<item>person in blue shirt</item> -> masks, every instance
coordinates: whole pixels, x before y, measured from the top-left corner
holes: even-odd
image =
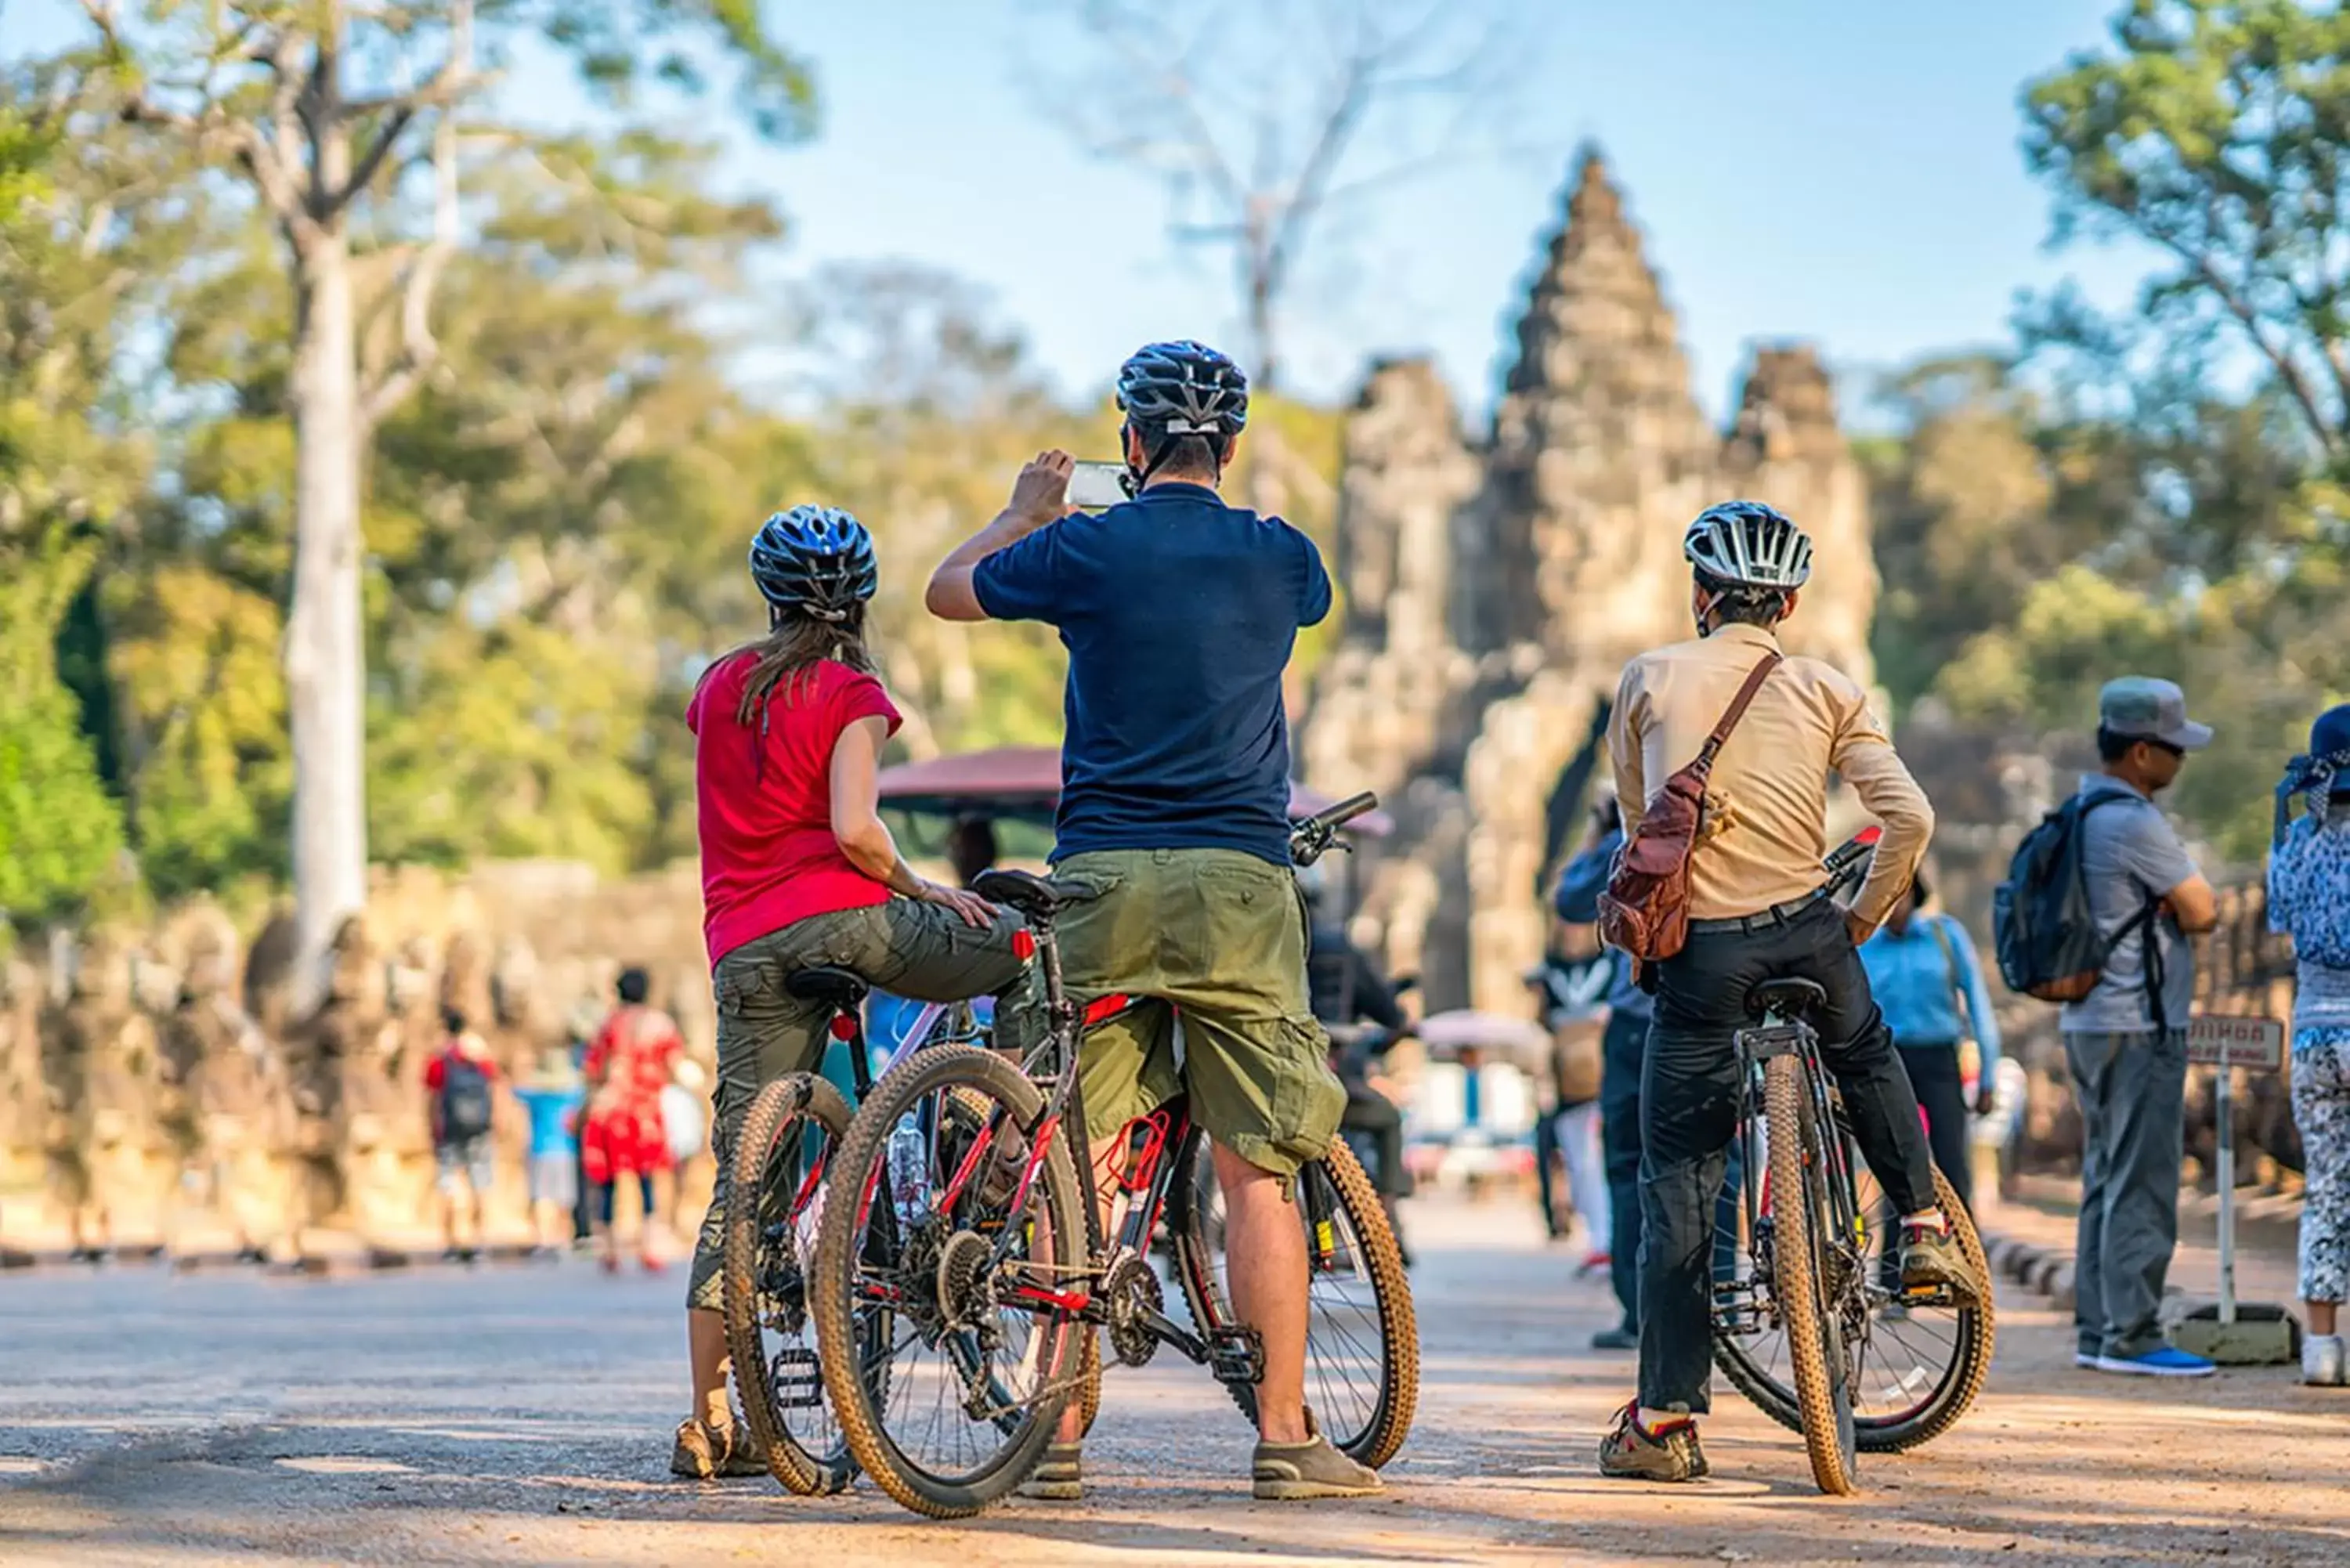
[[[558,1046],[543,1054],[537,1075],[515,1086],[515,1094],[526,1111],[530,1126],[527,1186],[539,1256],[555,1256],[571,1228],[570,1217],[579,1199],[577,1115],[584,1096],[583,1081],[568,1050]]]
[[[1970,1213],[1971,1206],[1968,1112],[1960,1044],[1971,1037],[1980,1052],[1974,1111],[1991,1110],[2001,1048],[2000,1032],[1974,945],[1962,923],[1949,914],[1928,909],[1931,891],[1922,871],[1882,927],[1859,950],[1868,981],[1926,1117],[1933,1159]]]
[[[1046,452],[1024,469],[1002,514],[937,567],[925,593],[928,609],[947,620],[1034,620],[1054,626],[1069,654],[1055,873],[1096,893],[1059,920],[1059,950],[1071,993],[1154,999],[1085,1037],[1079,1065],[1088,1134],[1103,1140],[1180,1091],[1208,1135],[1227,1210],[1227,1254],[1237,1317],[1263,1336],[1253,1495],[1264,1501],[1377,1494],[1378,1476],[1330,1446],[1310,1425],[1304,1400],[1309,1301],[1304,1229],[1292,1199],[1295,1172],[1327,1151],[1347,1103],[1307,999],[1305,922],[1288,853],[1289,746],[1283,680],[1300,629],[1321,622],[1332,607],[1332,581],[1312,540],[1284,521],[1226,504],[1217,493],[1248,419],[1247,379],[1230,357],[1193,341],[1151,343],[1128,358],[1118,379],[1129,500],[1093,514],[1068,507],[1069,453]],[[1062,1500],[1082,1496],[1076,1402],[1024,1494]],[[1173,1007],[1182,1010],[1183,1056],[1176,1057]]]
[[[1610,948],[1606,955],[1613,969],[1606,1001],[1600,1108],[1603,1155],[1611,1208],[1610,1278],[1622,1314],[1618,1324],[1593,1334],[1592,1346],[1597,1350],[1637,1351],[1639,1345],[1638,1284],[1644,1229],[1638,1187],[1643,1153],[1641,1080],[1654,1001],[1638,983],[1636,965],[1624,952]],[[1616,853],[1624,842],[1619,809],[1611,796],[1596,805],[1587,845],[1564,867],[1554,893],[1554,911],[1570,926],[1596,923],[1598,897],[1607,885]],[[1738,1141],[1729,1147],[1723,1188],[1718,1201],[1714,1271],[1718,1280],[1735,1277],[1743,1160]]]

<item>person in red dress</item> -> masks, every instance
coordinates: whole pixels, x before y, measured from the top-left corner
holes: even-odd
[[[718,659],[702,677],[686,715],[696,740],[697,825],[716,1014],[717,1068],[711,1142],[718,1170],[712,1199],[697,1240],[687,1302],[693,1411],[677,1430],[671,1470],[696,1479],[764,1473],[764,1463],[730,1405],[721,1274],[733,1142],[752,1102],[769,1081],[819,1067],[830,1009],[789,993],[790,974],[817,965],[847,968],[891,995],[946,1002],[993,994],[996,1044],[1021,1050],[1042,1036],[1044,1023],[1034,968],[1017,949],[1018,919],[968,891],[927,880],[907,866],[879,811],[879,758],[900,722],[864,639],[866,610],[879,583],[872,539],[861,522],[838,509],[805,505],[768,517],[750,548],[751,576],[770,609],[768,635]]]
[[[619,1265],[615,1214],[616,1184],[626,1176],[638,1179],[641,1201],[639,1246],[641,1267],[652,1273],[664,1266],[656,1245],[660,1226],[653,1178],[672,1164],[661,1106],[662,1091],[674,1078],[684,1050],[679,1029],[667,1013],[648,1005],[649,980],[643,969],[631,968],[620,974],[617,989],[619,1005],[589,1046],[583,1067],[589,1089],[582,1133],[583,1161],[595,1194],[596,1224],[605,1272],[616,1272]]]

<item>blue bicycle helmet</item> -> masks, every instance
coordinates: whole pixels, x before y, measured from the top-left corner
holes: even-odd
[[[1228,438],[1240,433],[1247,422],[1248,393],[1245,375],[1227,355],[1192,340],[1148,344],[1122,365],[1118,382],[1118,406],[1146,439],[1192,434]]]
[[[873,597],[878,587],[878,566],[870,533],[855,516],[843,509],[803,504],[768,516],[752,543],[748,558],[752,576],[762,596],[775,609],[795,611],[828,623],[846,620],[856,606]]]

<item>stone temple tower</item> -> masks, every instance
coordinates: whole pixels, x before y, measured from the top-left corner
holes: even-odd
[[[1391,361],[1374,368],[1348,431],[1337,554],[1349,607],[1345,639],[1320,673],[1301,749],[1308,776],[1332,788],[1377,787],[1397,805],[1399,831],[1369,865],[1365,915],[1384,927],[1391,962],[1420,973],[1430,1005],[1524,1011],[1520,978],[1543,951],[1546,799],[1564,768],[1585,748],[1626,660],[1643,649],[1692,635],[1681,533],[1711,501],[1744,494],[1782,505],[1815,535],[1822,566],[1787,641],[1868,680],[1866,633],[1874,596],[1864,487],[1836,425],[1831,382],[1814,353],[1799,346],[1759,350],[1726,436],[1710,427],[1694,398],[1676,320],[1601,154],[1582,151],[1516,327],[1517,352],[1483,442],[1463,442],[1451,400],[1426,363]]]

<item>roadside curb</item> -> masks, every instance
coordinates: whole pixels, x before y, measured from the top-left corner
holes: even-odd
[[[2075,1304],[2074,1262],[2072,1254],[1991,1232],[1983,1237],[1985,1254],[1994,1278],[2006,1280],[2047,1299],[2054,1309],[2069,1313]]]

